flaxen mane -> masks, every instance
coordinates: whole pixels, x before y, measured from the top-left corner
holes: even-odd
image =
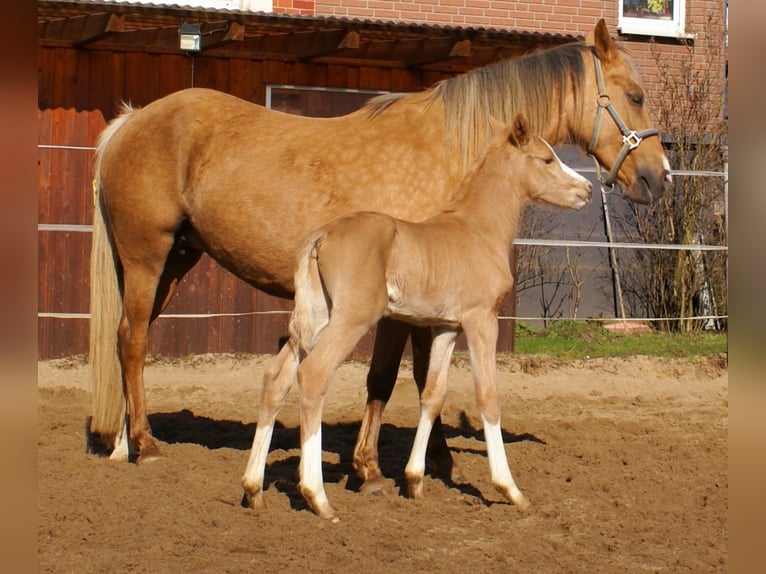
[[[439,98],[443,101],[447,134],[455,134],[455,143],[459,146],[464,170],[485,145],[489,129],[489,115],[503,122],[509,122],[516,113],[523,110],[528,116],[532,133],[539,133],[562,107],[561,103],[569,93],[574,97],[574,110],[582,110],[581,96],[583,91],[584,73],[583,53],[587,48],[583,43],[572,43],[557,48],[512,59],[507,59],[440,82],[428,92],[427,101]],[[368,104],[369,118],[377,117],[396,101],[413,96],[413,94],[385,94],[372,99]],[[574,124],[580,121],[579,116],[568,120]]]

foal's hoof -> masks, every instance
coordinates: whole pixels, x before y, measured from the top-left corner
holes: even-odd
[[[516,488],[514,492],[506,486],[502,485],[495,485],[495,487],[499,492],[503,494],[505,498],[516,506],[521,511],[526,511],[531,505],[528,499]]]
[[[409,497],[413,499],[424,499],[424,482],[422,476],[405,476],[407,487],[407,492]]]
[[[338,523],[341,519],[335,515],[335,510],[324,495],[317,495],[312,491],[299,485],[299,490],[304,499],[313,512],[314,512],[320,517],[334,523]]]
[[[360,487],[360,492],[364,494],[382,496],[391,496],[396,494],[396,490],[395,481],[381,477],[374,479],[365,481]]]
[[[514,497],[512,501],[515,506],[521,511],[526,511],[530,508],[531,504],[527,498],[522,494],[518,494],[520,495]]]
[[[450,474],[450,480],[455,484],[463,484],[468,483],[463,473],[462,468],[458,464],[453,462],[453,465]]]
[[[242,507],[251,509],[253,512],[257,512],[266,508],[266,504],[263,500],[263,492],[259,490],[258,492],[251,493],[246,490],[242,493]]]

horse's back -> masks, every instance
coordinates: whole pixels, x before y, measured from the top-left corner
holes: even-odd
[[[132,112],[105,145],[102,160],[102,190],[114,220],[143,214],[146,226],[176,231],[186,221],[208,254],[240,278],[274,295],[288,295],[292,292],[295,254],[301,243],[311,230],[343,214],[368,209],[416,220],[430,216],[449,200],[459,175],[449,153],[439,106],[422,107],[421,96],[406,104],[402,98],[373,117],[366,108],[339,118],[311,118],[275,111],[222,92],[201,88],[191,88],[168,95]]]
[[[374,212],[361,212],[337,219],[322,227],[323,235],[317,246],[318,265],[325,287],[333,299],[346,296],[355,297],[364,297],[366,293],[378,293],[385,288],[385,277],[391,250],[396,238],[397,223],[395,219],[382,213]]]

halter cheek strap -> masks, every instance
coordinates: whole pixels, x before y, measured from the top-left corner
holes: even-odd
[[[612,105],[610,97],[605,91],[602,70],[600,60],[594,51],[593,55],[596,74],[598,91],[596,116],[593,134],[588,149],[588,154],[596,160],[597,170],[597,177],[602,184],[610,187],[614,184],[618,172],[629,152],[637,148],[645,137],[659,136],[659,131],[653,127],[639,132],[629,130]],[[595,147],[599,136],[600,122],[605,108],[622,133],[623,145],[611,169],[604,180],[602,178],[599,164],[595,156]]]

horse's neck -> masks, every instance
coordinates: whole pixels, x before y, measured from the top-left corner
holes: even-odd
[[[474,232],[483,236],[504,251],[509,250],[515,237],[521,212],[525,203],[525,197],[519,182],[504,174],[513,172],[506,167],[484,164],[477,170],[467,176],[461,184],[455,200],[444,212],[442,216],[465,222],[466,226]]]

